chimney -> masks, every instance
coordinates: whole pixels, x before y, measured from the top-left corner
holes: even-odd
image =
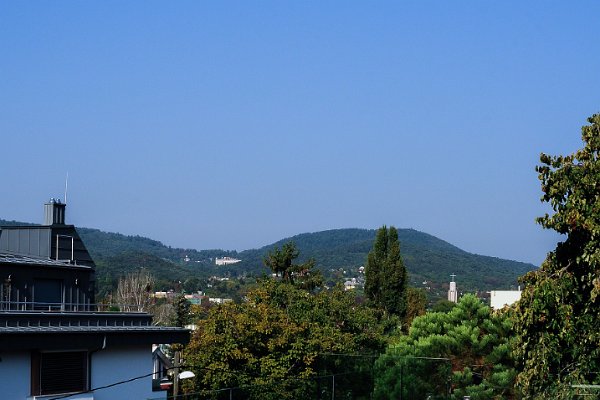
[[[60,199],[51,198],[49,202],[44,205],[45,215],[44,225],[65,225],[65,212],[66,204],[61,203]]]

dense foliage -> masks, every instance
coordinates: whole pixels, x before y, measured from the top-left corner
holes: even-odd
[[[548,256],[538,271],[528,273],[523,280],[527,285],[518,306],[517,323],[518,343],[517,350],[523,366],[518,381],[527,397],[535,399],[558,398],[572,398],[576,391],[571,385],[600,383],[600,176],[600,114],[588,119],[590,125],[582,127],[583,148],[575,153],[567,156],[555,156],[541,155],[541,164],[537,169],[542,185],[543,196],[542,201],[549,203],[555,214],[539,218],[538,222],[546,229],[552,229],[566,236],[566,240],[558,245]]]
[[[310,290],[321,286],[323,282],[321,273],[314,268],[315,264],[314,258],[304,263],[300,264],[293,262],[299,256],[299,252],[293,242],[288,242],[283,245],[281,249],[277,248],[273,251],[269,252],[262,262],[271,270],[273,274],[281,278],[284,283],[294,284],[299,287]]]
[[[228,303],[212,309],[206,319],[197,322],[198,326],[185,353],[185,362],[194,368],[197,378],[187,386],[187,391],[213,390],[230,387],[238,388],[236,398],[271,399],[282,399],[315,398],[319,383],[315,378],[327,371],[340,370],[341,360],[327,357],[332,354],[372,353],[381,350],[383,345],[383,329],[370,309],[356,304],[353,295],[339,288],[314,294],[285,282],[266,280],[256,289],[247,294],[247,301],[240,304]],[[370,369],[356,370],[344,389],[351,398],[368,398],[371,390],[370,382]]]
[[[472,400],[505,399],[515,398],[513,387],[516,374],[511,353],[511,322],[505,313],[494,313],[473,295],[464,295],[457,305],[447,312],[431,312],[414,319],[408,335],[400,336],[395,344],[391,345],[376,363],[375,399],[415,399],[419,398],[440,399],[461,399],[469,395]]]
[[[399,241],[402,245],[402,256],[412,285],[421,285],[423,281],[437,283],[441,292],[445,297],[446,289],[441,289],[441,284],[447,282],[451,274],[457,274],[460,278],[460,288],[467,291],[509,289],[511,285],[516,287],[518,277],[535,268],[535,265],[468,253],[446,242],[428,234],[411,229],[397,229]],[[316,261],[316,267],[326,272],[327,268],[335,268],[364,265],[367,255],[372,248],[377,231],[364,229],[339,229],[312,233],[301,234],[259,249],[240,252],[237,257],[244,259],[239,268],[251,269],[253,265],[259,265],[265,253],[281,246],[292,239],[300,252],[299,262],[304,262],[313,257]]]
[[[263,266],[264,255],[292,239],[301,253],[298,262],[303,263],[312,258],[317,260],[315,266],[323,272],[327,281],[331,281],[332,273],[329,269],[356,267],[363,265],[375,239],[376,231],[365,229],[339,229],[298,235],[261,248],[239,252],[223,250],[200,250],[176,248],[165,245],[158,241],[138,236],[130,236],[87,228],[76,228],[97,265],[97,281],[98,299],[102,298],[116,288],[118,277],[141,267],[147,268],[156,278],[156,289],[173,288],[173,284],[188,282],[186,291],[206,290],[205,280],[214,275],[236,277],[248,275],[260,276],[269,270]],[[432,288],[431,297],[446,295],[442,286],[453,272],[459,276],[461,290],[487,290],[506,289],[517,284],[517,277],[533,269],[534,265],[467,253],[433,236],[411,229],[399,229],[398,234],[402,247],[403,259],[409,273],[412,286],[421,285],[425,280]],[[223,266],[215,266],[214,257],[229,256],[243,260],[238,264]],[[0,219],[0,225],[20,225],[24,223]],[[190,262],[184,262],[185,256],[189,256]]]
[[[397,316],[404,320],[407,313],[407,272],[400,253],[400,244],[396,228],[392,226],[388,229],[385,225],[379,229],[372,250],[368,253],[365,271],[366,280],[364,291],[370,304],[385,311],[388,314]]]

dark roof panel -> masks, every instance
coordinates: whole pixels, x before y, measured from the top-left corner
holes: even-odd
[[[89,266],[72,264],[66,261],[38,258],[30,256],[24,255],[19,255],[11,253],[4,252],[0,252],[0,263],[9,264],[41,265],[46,266],[56,267],[71,268],[77,268],[90,270],[93,268]]]

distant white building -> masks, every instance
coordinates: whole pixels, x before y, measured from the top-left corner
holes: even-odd
[[[225,265],[229,265],[238,263],[242,261],[241,259],[238,259],[230,257],[223,257],[221,258],[215,258],[215,264],[220,266]]]
[[[352,290],[356,288],[357,284],[357,280],[356,278],[352,278],[352,279],[345,281],[344,284],[345,290]]]
[[[209,298],[209,302],[215,304],[224,304],[230,302],[234,301],[233,300],[229,298]]]
[[[490,292],[490,307],[495,310],[501,309],[506,306],[510,306],[520,300],[521,296],[521,289],[517,290],[498,290]]]
[[[456,283],[454,279],[456,275],[452,273],[451,277],[452,281],[451,280],[448,292],[448,301],[450,301],[456,303],[458,302],[458,295]]]

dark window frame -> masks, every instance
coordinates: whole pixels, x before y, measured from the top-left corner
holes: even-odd
[[[32,352],[31,367],[31,396],[84,392],[89,389],[88,375],[89,369],[89,355],[88,351],[73,351],[36,351]]]

